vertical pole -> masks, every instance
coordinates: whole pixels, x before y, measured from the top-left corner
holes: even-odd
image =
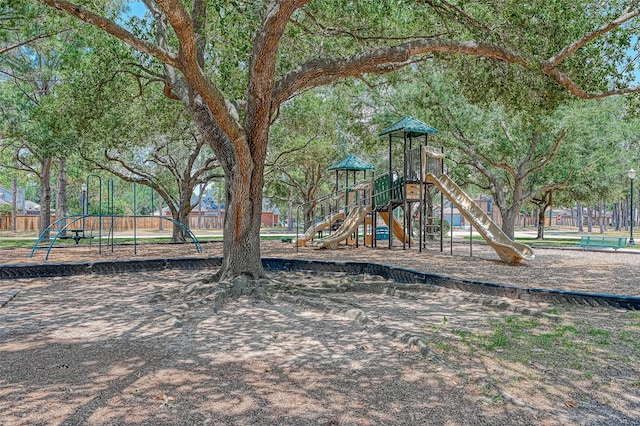
[[[81,186],[81,196],[82,216],[83,214],[82,223],[82,229],[86,229],[86,217],[88,209],[88,203],[87,199],[88,193],[88,186],[85,182]]]
[[[99,223],[99,234],[98,238],[99,254],[101,254],[102,242],[102,213],[103,215],[102,208],[102,188],[101,177],[98,177],[99,187],[99,213],[98,217]]]
[[[400,188],[402,196],[403,202],[403,231],[402,238],[403,250],[407,249],[406,248],[407,210],[407,195],[406,186],[408,182],[407,175],[407,170],[408,166],[407,162],[407,135],[404,131],[403,152],[403,187]],[[390,232],[390,239],[391,237],[391,230]]]
[[[137,199],[136,195],[137,187],[137,179],[134,178],[133,187],[133,195],[134,199],[133,204],[133,209],[134,221],[133,225],[134,237],[134,255],[137,254],[137,225],[136,221],[137,213]]]
[[[418,215],[419,247],[419,251],[421,254],[423,247],[423,217],[422,210],[424,206],[424,199],[426,191],[426,182],[424,174],[422,173],[424,165],[423,164],[423,157],[422,152],[423,148],[421,144],[419,146],[419,171],[418,171],[420,187],[419,188],[419,194]]]
[[[300,206],[299,204],[296,210],[296,245],[296,252],[300,251],[299,250],[299,246],[298,242],[299,238],[299,230],[300,210]]]
[[[345,204],[345,221],[347,216],[350,212],[349,207],[349,193],[348,174],[348,170],[345,170],[345,196],[344,200]],[[345,240],[345,245],[349,246],[349,241],[348,243],[349,238],[347,237]]]
[[[391,230],[393,218],[393,211],[391,203],[392,197],[392,183],[393,185],[392,178],[392,136],[390,132],[389,137],[389,158],[388,191],[388,197],[389,201],[387,209],[388,213],[389,221],[389,229],[388,248],[391,249],[392,247],[392,234]]]
[[[205,183],[201,183],[200,188],[199,198],[198,209],[198,219],[197,226],[198,224],[198,229],[202,229],[202,212],[203,194]],[[153,191],[152,193],[152,201],[153,199]]]
[[[335,205],[335,209],[334,214],[338,214],[339,212],[338,199],[337,194],[338,196],[339,184],[339,173],[337,169],[335,177],[336,181],[334,195]],[[331,235],[333,231],[332,229],[334,225],[330,224],[329,229],[329,235]],[[331,206],[331,202],[330,200],[330,204]],[[329,212],[330,214],[331,216],[331,212]]]
[[[450,201],[450,234],[451,232],[450,239],[450,254],[453,255],[453,205]]]
[[[630,246],[634,246],[635,244],[633,236],[634,214],[634,190],[633,185],[634,179],[633,177],[630,179],[631,183],[631,196],[630,200],[631,202],[630,211],[631,215],[630,226],[630,237],[629,244]]]
[[[99,195],[98,202],[99,200],[98,209],[98,213],[97,217],[99,222],[98,226],[99,228],[99,234],[98,238],[99,252],[101,255],[102,225],[102,183],[101,176],[93,174],[89,174],[86,179],[86,194],[85,203],[86,209],[84,214],[89,217],[89,202],[90,194],[89,196],[90,184],[90,180],[92,177],[97,178],[99,187]],[[83,222],[83,237],[85,234],[85,227]],[[92,230],[94,225],[92,224]]]
[[[426,246],[427,235],[426,228],[428,223],[427,208],[427,198],[429,195],[427,191],[427,187],[425,183],[424,196],[422,200],[422,208],[421,212],[422,218],[422,224],[420,232],[421,232],[423,244]],[[429,159],[427,155],[425,159],[426,163],[424,165],[425,171],[425,175],[430,172],[428,171],[429,164]],[[428,133],[425,133],[425,146],[428,146]]]
[[[443,244],[444,240],[443,231],[443,223],[444,219],[443,214],[444,198],[444,194],[441,190],[440,193],[440,202],[441,200],[440,207],[440,243],[440,248],[441,254],[443,251]],[[444,174],[444,156],[440,161],[441,166],[441,170],[440,171],[443,176]],[[441,151],[444,155],[444,148],[445,147],[441,146]]]
[[[472,253],[473,239],[473,226],[470,221],[470,257],[472,257]]]
[[[115,187],[113,178],[110,178],[107,182],[107,191],[108,205],[110,206],[109,210],[108,208],[111,219],[111,229],[110,233],[111,239],[111,252],[115,251],[114,250],[114,240],[115,228],[114,230],[115,222],[115,216],[114,218],[115,213],[114,198]]]

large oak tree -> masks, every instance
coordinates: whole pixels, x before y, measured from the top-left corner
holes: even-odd
[[[104,12],[65,0],[38,0],[43,4],[60,10],[113,35],[140,52],[142,60],[156,60],[163,64],[166,94],[182,102],[223,167],[227,184],[227,212],[224,231],[224,259],[220,274],[223,279],[243,275],[260,278],[264,274],[260,259],[259,236],[265,161],[270,127],[282,104],[300,92],[347,78],[394,71],[412,63],[451,59],[451,65],[499,72],[476,74],[477,79],[488,81],[487,91],[500,79],[509,87],[532,87],[537,90],[557,90],[558,86],[581,98],[598,98],[610,95],[635,92],[639,89],[625,87],[624,58],[633,39],[635,19],[640,13],[637,2],[535,1],[526,3],[497,1],[450,3],[444,1],[314,0],[205,1],[143,0],[152,17],[153,39],[118,24],[120,16],[113,14],[113,7],[105,7]],[[465,57],[476,58],[474,62],[459,61]]]

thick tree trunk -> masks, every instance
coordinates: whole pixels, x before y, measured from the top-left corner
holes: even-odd
[[[590,233],[592,232],[593,228],[593,221],[592,210],[590,206],[588,206],[587,209],[587,232]]]
[[[606,232],[607,228],[606,219],[606,208],[603,200],[601,199],[598,204],[598,218],[600,234]]]
[[[170,208],[173,220],[181,224],[188,229],[190,229],[190,214],[192,210],[191,197],[194,187],[192,186],[185,185],[180,192],[180,199],[177,208]],[[174,223],[172,230],[172,242],[177,243],[187,242],[187,233],[184,228]]]
[[[51,171],[51,158],[46,158],[41,161],[41,171],[39,176],[40,190],[40,212],[39,233],[41,234],[51,225],[51,187],[50,183]],[[49,233],[48,231],[41,237],[45,238],[49,238]]]
[[[304,212],[304,229],[306,230],[313,225],[314,225],[317,218],[316,213],[316,204],[314,201],[306,200],[305,203],[307,207]]]
[[[294,217],[293,213],[294,195],[294,189],[291,185],[288,203],[287,229],[287,231],[291,233],[293,230],[293,225]]]
[[[57,221],[67,215],[67,171],[66,160],[64,157],[59,159],[59,166],[57,183],[56,190],[55,215]]]
[[[202,229],[203,212],[203,200],[204,190],[206,185],[203,182],[200,186],[200,189],[198,199],[198,229]]]
[[[626,232],[627,229],[628,231],[629,223],[629,201],[626,197],[624,203],[621,204],[621,216],[622,226]]]
[[[577,203],[577,218],[578,232],[584,232],[583,221],[584,221],[583,216],[583,207],[581,203]]]
[[[172,242],[177,243],[186,242],[186,233],[184,229],[178,225],[174,223],[172,229]],[[186,212],[182,209],[172,212],[172,218],[184,226],[188,228],[189,226],[189,216],[190,212]]]
[[[514,240],[515,230],[515,224],[517,219],[519,215],[519,209],[511,208],[506,210],[501,210],[502,224],[501,229],[510,239]]]
[[[544,239],[545,221],[546,206],[539,206],[538,215],[537,237],[536,238],[541,240]]]
[[[225,172],[225,187],[226,201],[223,231],[223,258],[221,267],[211,279],[221,281],[230,281],[238,277],[249,277],[257,280],[266,277],[262,264],[260,249],[260,232],[264,179],[264,163],[266,156],[266,147],[268,143],[268,131],[258,137],[259,140],[254,140],[247,144],[249,151],[237,152],[230,138],[212,121],[209,111],[202,106],[187,106],[201,134],[210,145]],[[242,147],[242,141],[237,141],[237,147]]]
[[[262,192],[264,180],[261,167],[256,167],[252,174],[238,173],[231,177],[227,176],[227,204],[224,226],[223,261],[221,268],[216,278],[222,281],[244,276],[254,279],[264,278],[265,274],[262,264],[260,250],[260,230],[262,207]]]

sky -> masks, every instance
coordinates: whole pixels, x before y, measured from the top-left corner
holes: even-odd
[[[141,1],[135,0],[129,3],[130,12],[125,16],[130,17],[135,16],[141,18],[144,16],[144,15],[148,10],[144,4]]]

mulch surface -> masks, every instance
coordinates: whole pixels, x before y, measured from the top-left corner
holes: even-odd
[[[206,287],[187,294],[207,271],[162,271],[0,281],[0,294],[6,295],[0,318],[0,425],[219,425],[372,425],[387,424],[410,425],[436,424],[457,425],[574,425],[640,424],[640,318],[637,312],[579,306],[560,306],[465,293],[455,290],[398,284],[376,277],[304,272],[272,273],[273,282],[288,283],[289,291],[277,292],[267,301],[242,298],[214,307]],[[638,255],[600,251],[537,250],[535,261],[515,266],[504,265],[488,246],[473,245],[473,258],[464,244],[455,244],[453,255],[434,246],[420,253],[416,250],[343,247],[334,251],[300,248],[278,241],[263,241],[262,256],[382,263],[439,274],[512,285],[638,296]],[[203,243],[204,253],[198,254],[192,245],[149,245],[107,247],[77,246],[53,250],[48,262],[88,262],[123,259],[220,256],[222,243]],[[30,259],[28,249],[0,250],[0,264],[43,263],[43,252]]]
[[[371,262],[407,268],[435,274],[530,288],[540,288],[624,296],[640,296],[640,253],[608,250],[552,249],[537,249],[535,259],[530,262],[524,261],[515,267],[503,263],[491,248],[484,244],[475,244],[470,248],[468,244],[456,243],[452,249],[446,244],[442,253],[438,242],[420,252],[415,248],[403,250],[397,242],[392,250],[382,247],[372,248],[366,247],[342,246],[337,250],[323,250],[307,247],[296,250],[294,245],[276,240],[262,240],[261,249],[263,257],[314,259],[318,260]],[[203,252],[198,254],[193,244],[158,244],[116,245],[113,250],[108,246],[102,246],[100,254],[97,245],[83,245],[52,249],[49,259],[45,261],[45,251],[37,251],[33,258],[29,257],[31,249],[0,250],[0,264],[30,263],[85,262],[154,258],[202,257],[222,255],[222,242],[208,242],[202,244]]]

